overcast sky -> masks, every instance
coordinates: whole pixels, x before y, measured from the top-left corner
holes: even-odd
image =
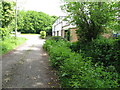
[[[61,0],[17,0],[18,3],[19,8],[23,8],[25,10],[30,10],[41,11],[46,13],[50,15],[63,16],[65,15],[62,11],[60,7],[61,3]],[[17,1],[15,0],[13,0],[15,1]]]

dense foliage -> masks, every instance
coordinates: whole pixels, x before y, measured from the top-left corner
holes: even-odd
[[[18,31],[22,32],[23,33],[38,33],[38,35],[40,31],[45,31],[49,34],[51,34],[52,24],[55,19],[53,19],[57,17],[50,16],[42,12],[30,11],[19,11],[18,18]]]
[[[13,2],[9,1],[11,2],[4,0],[2,2],[2,27],[4,28],[8,26],[12,21],[14,18],[15,12],[14,8],[15,4],[15,2]]]
[[[62,9],[66,11],[69,15],[68,18],[71,18],[67,20],[71,20],[70,23],[74,25],[78,28],[77,32],[78,38],[79,39],[78,42],[75,42],[71,44],[70,48],[74,51],[78,53],[81,53],[83,57],[91,57],[92,59],[92,63],[96,65],[102,65],[107,68],[105,69],[108,70],[113,71],[111,70],[115,70],[119,75],[119,79],[118,83],[120,84],[120,66],[119,68],[120,62],[120,39],[118,39],[112,38],[112,33],[115,32],[120,32],[120,23],[119,25],[120,17],[120,11],[119,6],[120,8],[120,2],[81,2],[66,2],[62,7]],[[108,68],[109,66],[111,68],[109,69]],[[105,37],[107,38],[103,38],[103,36]]]
[[[2,17],[2,13],[1,15],[2,11],[2,2],[0,0],[0,28],[2,25],[2,21],[1,23]]]
[[[109,3],[101,2],[67,2],[69,3],[65,3],[63,7],[61,8],[66,11],[69,15],[68,17],[71,18],[68,20],[71,20],[72,24],[75,24],[76,25],[78,29],[77,32],[79,40],[80,41],[86,43],[84,42],[89,42],[93,40],[94,39],[96,39],[101,32],[105,31],[105,28],[116,30],[119,30],[120,28],[117,27],[120,27],[118,20],[119,14],[119,4],[117,3],[112,3],[114,2]]]
[[[97,63],[99,62],[101,65],[101,63],[105,66],[107,67],[111,65],[113,65],[120,74],[120,62],[119,64],[120,60],[120,55],[119,57],[120,53],[120,39],[109,39],[103,38],[101,39],[97,39],[91,42],[86,44],[82,44],[78,42],[76,42],[72,43],[70,47],[72,50],[73,51],[80,53],[83,53],[85,57],[92,57],[93,61],[92,59],[92,62]]]
[[[50,39],[46,41],[43,48],[48,51],[48,53],[50,56],[50,60],[52,64],[52,66],[56,68],[58,70],[62,86],[63,87],[71,88],[69,87],[78,88],[109,88],[118,87],[118,75],[116,71],[112,67],[114,66],[109,66],[108,69],[101,65],[94,64],[90,61],[92,61],[92,58],[90,57],[84,57],[82,53],[80,54],[73,52],[72,51],[69,47],[71,46],[71,43],[63,40],[56,40]]]
[[[9,37],[10,32],[13,30],[14,14],[15,10],[14,9],[15,3],[10,1],[3,0],[0,4],[0,13],[1,11],[0,16],[0,25],[1,23],[0,31],[0,35],[3,40],[5,37]]]

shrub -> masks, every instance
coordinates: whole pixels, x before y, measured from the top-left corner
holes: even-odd
[[[50,40],[50,39],[46,41],[43,47],[47,52],[48,50],[49,56],[50,54],[50,59],[53,67],[59,68],[59,67],[63,62],[64,60],[70,56],[70,54],[68,54],[72,51],[69,49],[69,44],[71,43],[67,42],[66,42],[63,40],[55,41],[57,40]]]
[[[52,63],[53,66],[57,68],[59,68],[59,66],[60,66],[65,62],[63,61],[70,57],[71,50],[69,49],[67,48],[69,47],[65,47],[60,45],[58,46],[54,46],[53,45],[54,49],[52,49],[49,51],[50,59]]]
[[[0,28],[0,35],[3,40],[7,37],[11,36],[10,35],[10,31],[6,28]]]
[[[59,46],[70,47],[71,45],[71,43],[67,41],[63,38],[59,36],[54,36],[45,41],[44,45],[43,46],[44,49],[49,52],[50,48],[52,48],[54,46]]]
[[[76,42],[72,42],[70,46],[70,48],[72,51],[79,52],[80,48],[79,42],[78,41]]]
[[[112,70],[111,69],[111,68],[106,69],[105,67],[101,65],[102,66],[97,65],[97,62],[95,65],[91,62],[92,60],[92,58],[90,57],[83,57],[83,55],[81,54],[76,53],[71,51],[70,47],[70,43],[62,40],[57,40],[59,41],[53,40],[47,40],[44,45],[43,47],[47,50],[49,55],[50,55],[50,60],[52,64],[52,66],[58,70],[59,74],[59,75],[61,82],[62,87],[70,88],[68,87],[77,88],[111,88],[118,87],[118,75],[113,67]],[[114,66],[110,66],[112,67]]]
[[[45,37],[46,39],[46,32],[44,31],[40,31],[40,38],[44,39]]]
[[[97,39],[91,42],[92,43],[84,44],[79,44],[80,46],[81,53],[83,53],[85,57],[92,57],[93,60],[91,60],[95,63],[99,62],[102,63],[103,63],[103,65],[107,67],[108,66],[112,65],[116,67],[117,71],[120,72],[119,64],[120,56],[119,57],[120,53],[120,47],[119,40],[115,39]]]
[[[57,41],[62,40],[66,41],[66,39],[61,37],[62,36],[52,36],[52,37],[48,39]]]
[[[61,76],[62,84],[63,87],[67,87],[68,89],[68,87],[79,88],[111,88],[116,87],[118,86],[117,82],[118,74],[115,72],[109,72],[105,70],[103,66],[93,66],[90,58],[84,58],[80,55],[72,54],[74,55],[70,55],[72,56],[63,62],[65,63],[60,67]]]

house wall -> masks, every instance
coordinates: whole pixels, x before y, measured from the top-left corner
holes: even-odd
[[[79,40],[78,39],[76,32],[77,29],[73,28],[74,29],[70,29],[70,40],[71,42],[75,42]]]
[[[66,16],[60,16],[54,23],[52,26],[52,36],[59,36],[63,35],[62,32],[63,20],[65,17]]]
[[[68,21],[64,21],[62,20],[66,17],[64,16],[60,16],[54,23],[52,26],[52,36],[60,36],[64,38],[65,38],[65,30],[70,30],[70,31],[71,40],[69,41],[73,42],[77,41],[77,36],[75,26],[76,28],[75,24],[74,26],[69,24],[69,22]],[[70,28],[71,28],[72,29],[70,29]]]
[[[64,38],[65,34],[64,36],[65,32],[62,28],[61,33],[62,38]]]

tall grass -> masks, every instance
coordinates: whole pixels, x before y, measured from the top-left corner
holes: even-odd
[[[7,38],[9,37],[5,38],[7,39],[1,40],[0,41],[0,55],[1,55],[5,54],[18,46],[26,41],[28,39],[21,37],[16,37],[18,38],[12,37]]]

